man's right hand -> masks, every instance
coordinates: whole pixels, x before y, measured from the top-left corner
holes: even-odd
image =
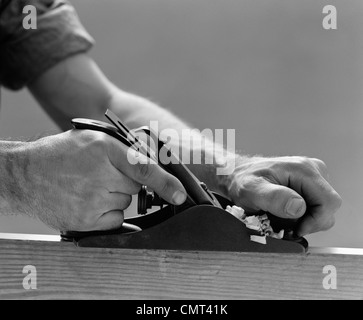
[[[130,164],[128,160],[128,148],[117,140],[101,132],[86,130],[71,130],[60,134],[46,137],[28,144],[15,154],[20,169],[15,177],[18,184],[16,190],[22,194],[17,195],[16,210],[35,216],[48,225],[58,230],[80,231],[103,230],[120,227],[123,221],[123,210],[129,206],[131,201],[131,195],[137,194],[140,189],[141,185],[147,185],[167,201],[174,204],[182,204],[186,198],[186,192],[180,181],[153,163],[148,159],[148,164]]]

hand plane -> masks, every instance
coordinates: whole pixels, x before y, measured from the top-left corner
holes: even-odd
[[[272,229],[277,232],[284,228],[284,236],[281,240],[267,236],[265,245],[251,240],[251,237],[261,233],[250,228],[242,221],[227,211],[225,208],[235,206],[229,199],[217,193],[212,191],[191,172],[159,137],[158,133],[151,131],[147,126],[131,131],[108,109],[105,115],[112,124],[106,122],[80,118],[73,119],[72,123],[75,129],[84,129],[100,131],[110,135],[131,148],[143,153],[148,157],[155,160],[159,166],[179,179],[187,192],[187,200],[181,205],[177,206],[167,202],[146,186],[142,186],[138,196],[137,215],[126,219],[120,228],[106,231],[61,231],[61,237],[63,241],[73,241],[77,246],[86,247],[180,250],[195,250],[249,252],[302,253],[307,252],[308,244],[305,238],[294,236],[294,231],[297,221],[292,219],[282,219],[265,212],[260,212],[267,215]],[[155,157],[155,152],[167,151],[170,161],[166,164]],[[155,151],[137,136],[141,132],[154,141]]]

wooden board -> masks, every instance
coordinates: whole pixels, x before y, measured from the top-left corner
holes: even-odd
[[[45,241],[0,239],[0,299],[363,299],[363,256],[359,250],[352,251],[348,254],[343,254],[341,250],[334,254],[317,250],[306,255],[208,252],[193,252],[150,250],[79,248],[70,243]],[[30,264],[36,268],[37,288],[26,290],[23,286],[23,267]],[[326,265],[333,265],[336,270],[337,289],[325,289],[323,283],[332,273],[323,273]]]

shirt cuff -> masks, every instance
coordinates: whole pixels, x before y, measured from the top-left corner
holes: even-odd
[[[55,1],[56,5],[52,8],[37,18],[37,29],[24,30],[21,25],[15,30],[16,34],[12,36],[10,41],[0,44],[0,82],[6,87],[13,90],[20,89],[34,80],[48,69],[55,65],[59,62],[75,54],[87,52],[93,45],[94,41],[81,24],[74,8],[66,2],[59,1]]]

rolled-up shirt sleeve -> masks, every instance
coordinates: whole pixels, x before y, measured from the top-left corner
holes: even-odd
[[[0,0],[0,84],[12,90],[18,90],[25,86],[57,63],[73,55],[88,51],[94,43],[93,39],[87,32],[80,22],[75,10],[67,0]],[[37,16],[37,24],[36,29],[25,29],[22,22],[28,13],[23,13],[23,8],[27,5],[31,5],[36,8]]]

